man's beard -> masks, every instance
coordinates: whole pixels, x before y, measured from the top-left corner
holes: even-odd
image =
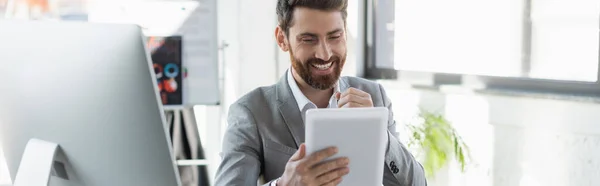
[[[302,61],[296,58],[290,49],[290,57],[292,66],[298,75],[309,85],[313,88],[321,90],[326,90],[330,88],[334,87],[340,76],[346,59],[345,56],[339,56],[335,55],[331,57],[329,61],[326,61],[313,57],[305,61]],[[311,64],[326,64],[330,62],[333,62],[330,68],[334,68],[332,73],[325,75],[312,75],[313,68]]]

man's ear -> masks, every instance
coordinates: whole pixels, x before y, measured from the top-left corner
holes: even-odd
[[[278,25],[275,30],[275,33],[276,41],[278,45],[284,52],[288,52],[289,50],[289,45],[287,42],[286,36],[284,31]]]

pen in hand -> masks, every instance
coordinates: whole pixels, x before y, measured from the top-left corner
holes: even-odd
[[[336,103],[339,103],[341,96],[341,92],[336,91],[335,93]],[[339,108],[341,108],[339,104],[338,107]]]

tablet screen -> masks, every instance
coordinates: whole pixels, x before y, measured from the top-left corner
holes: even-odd
[[[338,154],[324,161],[339,157],[348,157],[350,161],[349,165],[350,171],[348,175],[344,176],[340,185],[355,185],[359,186],[370,185],[381,185],[383,177],[385,152],[387,141],[387,132],[388,112],[387,108],[382,107],[378,108],[365,108],[321,109],[313,109],[306,112],[306,146],[307,154],[311,154],[317,151],[331,146],[335,146],[339,149]]]

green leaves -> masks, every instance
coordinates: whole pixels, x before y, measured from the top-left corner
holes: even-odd
[[[449,121],[448,121],[441,115],[428,112],[422,109],[419,115],[420,120],[416,123],[407,125],[408,129],[412,135],[408,145],[410,147],[416,146],[423,154],[424,161],[422,162],[427,178],[433,178],[438,170],[444,167],[448,162],[450,157],[454,157],[460,165],[462,171],[464,172],[469,157],[469,152],[468,148]]]

